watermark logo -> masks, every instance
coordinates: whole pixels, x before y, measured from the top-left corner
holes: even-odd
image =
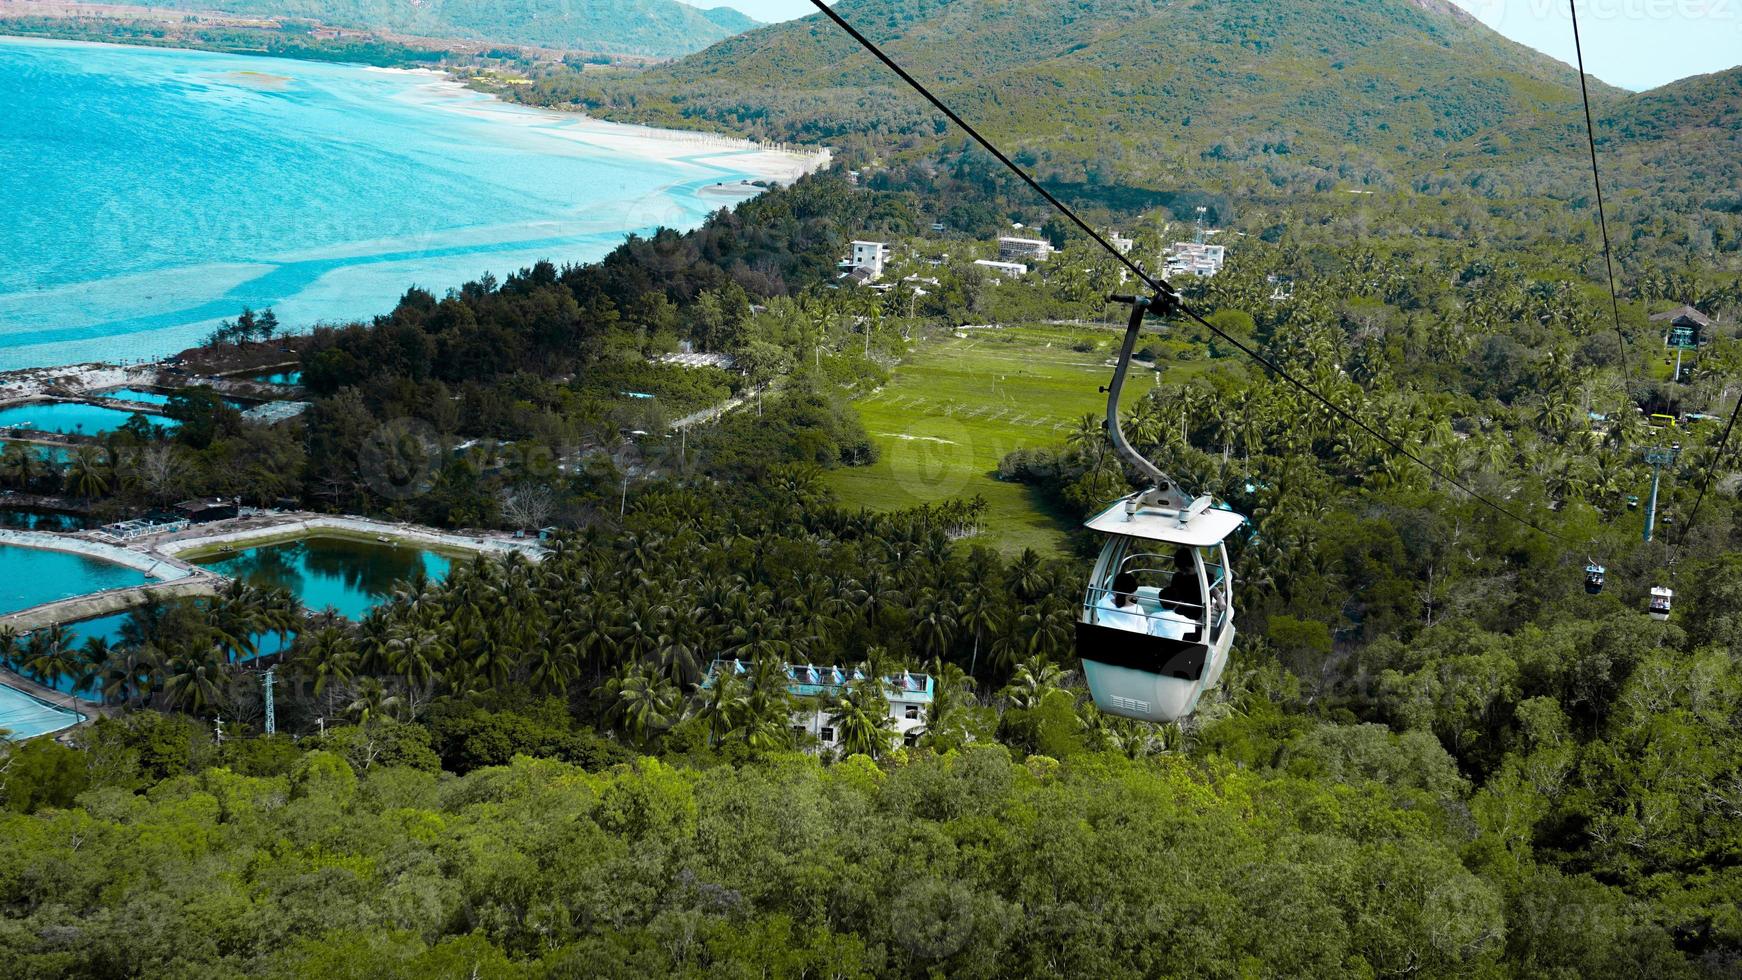
[[[406,500],[426,493],[432,488],[442,451],[442,443],[434,427],[420,420],[402,417],[385,422],[364,440],[358,456],[360,476],[371,491],[386,500]]]

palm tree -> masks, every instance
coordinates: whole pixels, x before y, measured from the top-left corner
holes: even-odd
[[[644,746],[678,720],[682,697],[668,678],[652,667],[644,664],[626,664],[606,686],[607,693],[613,698],[607,715],[637,744]]]
[[[385,715],[390,715],[402,705],[404,700],[401,696],[392,692],[381,679],[373,676],[365,676],[359,680],[351,693],[351,699],[345,709],[347,714],[356,719],[359,725],[366,728]]]
[[[218,647],[201,645],[180,653],[164,664],[162,694],[169,707],[193,714],[198,714],[221,703],[227,678],[227,663]]]
[[[940,591],[927,589],[922,592],[916,605],[911,623],[916,645],[921,652],[937,656],[946,654],[955,636],[958,624],[957,611],[950,599]]]
[[[105,664],[103,675],[103,693],[106,700],[117,701],[131,707],[137,699],[146,698],[156,689],[158,681],[159,652],[154,646],[146,645],[142,646],[123,643],[111,653]]]
[[[76,652],[76,667],[72,677],[72,691],[76,692],[90,688],[106,677],[112,660],[117,652],[111,645],[106,637],[88,637],[84,643]]]
[[[214,634],[214,641],[230,663],[251,659],[258,650],[256,638],[262,630],[262,619],[267,600],[262,590],[239,579],[232,579],[214,596],[206,619]]]
[[[728,667],[715,673],[711,683],[698,687],[695,716],[704,722],[708,728],[710,744],[719,744],[740,729],[748,710],[748,689],[734,669]]]
[[[1019,710],[1031,710],[1040,706],[1048,694],[1062,685],[1064,677],[1063,672],[1057,665],[1042,657],[1037,656],[1021,664],[1004,692],[1012,708]]]
[[[67,490],[76,496],[87,499],[99,496],[107,492],[110,486],[102,450],[94,445],[87,444],[79,446],[70,461],[66,476]]]
[[[929,667],[933,682],[933,698],[927,709],[924,729],[917,742],[921,746],[938,752],[961,746],[962,738],[959,728],[959,717],[969,705],[973,704],[973,696],[967,691],[971,678],[954,665],[936,658]]]
[[[345,628],[335,625],[327,625],[307,635],[307,641],[293,657],[290,665],[299,675],[312,682],[312,692],[316,699],[328,695],[330,691],[348,684],[355,673],[359,659],[357,645]],[[329,696],[326,711],[329,715],[333,713],[333,703]]]
[[[10,665],[14,664],[21,647],[20,634],[15,627],[9,623],[0,626],[0,661]]]
[[[829,720],[835,729],[837,741],[844,755],[864,754],[876,759],[888,751],[895,735],[895,727],[883,689],[883,679],[874,675],[845,686],[828,706]]]
[[[73,646],[71,632],[63,624],[56,624],[32,632],[25,646],[25,671],[47,686],[58,689],[60,682],[75,675],[79,670],[78,656]]]
[[[28,490],[42,472],[44,464],[35,447],[26,444],[13,442],[8,444],[0,454],[0,470],[4,471],[9,481],[22,490]]]

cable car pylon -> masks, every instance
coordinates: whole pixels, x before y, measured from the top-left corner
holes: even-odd
[[[1653,470],[1652,481],[1644,517],[1643,530],[1643,541],[1649,543],[1653,540],[1654,534],[1661,473],[1663,467],[1674,464],[1679,446],[1670,448],[1656,447],[1647,448],[1644,453],[1644,460]]]

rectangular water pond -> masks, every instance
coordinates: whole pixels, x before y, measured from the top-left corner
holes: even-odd
[[[77,554],[0,544],[0,614],[12,613],[46,603],[96,592],[145,584],[149,578],[139,570]]]
[[[65,729],[79,722],[82,717],[73,711],[46,703],[24,692],[8,686],[0,685],[0,728],[6,731],[6,738],[17,741]]]
[[[9,507],[0,505],[0,528],[34,531],[43,531],[64,533],[82,530],[87,527],[87,520],[79,515],[20,507]]]
[[[238,578],[259,586],[277,586],[289,589],[310,611],[332,610],[349,619],[361,620],[377,605],[388,598],[396,582],[412,581],[419,573],[436,582],[444,578],[453,564],[449,557],[413,546],[324,536],[314,536],[297,540],[242,549],[232,553],[195,559],[197,563],[227,577]]]
[[[117,388],[95,393],[104,398],[161,406],[167,405],[170,397],[168,393],[136,388]],[[230,407],[240,409],[246,407],[244,403],[231,398],[220,398],[222,402]]]
[[[72,451],[66,447],[39,445],[27,443],[17,443],[21,446],[35,453],[38,459],[57,464],[64,464],[72,457]],[[8,443],[0,441],[0,453],[4,453]]]
[[[79,402],[43,402],[16,405],[0,410],[0,431],[22,429],[72,435],[95,436],[121,428],[133,414],[122,410]],[[150,425],[174,428],[178,423],[159,415],[144,415]]]
[[[300,384],[302,372],[298,370],[286,370],[260,373],[246,376],[245,380],[266,384],[289,386],[294,386]]]

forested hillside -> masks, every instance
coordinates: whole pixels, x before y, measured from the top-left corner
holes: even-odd
[[[236,583],[207,600],[150,600],[108,641],[75,646],[61,627],[0,636],[0,657],[36,679],[99,684],[112,714],[68,738],[9,747],[0,763],[0,959],[18,976],[625,977],[1204,976],[1733,978],[1742,972],[1742,516],[1735,448],[1720,421],[1742,397],[1742,209],[1735,203],[1736,71],[1629,97],[1598,86],[1603,161],[1614,166],[1618,297],[1611,312],[1571,71],[1506,43],[1437,0],[995,3],[984,0],[843,0],[842,10],[916,67],[1148,263],[1204,209],[1230,259],[1218,276],[1176,284],[1213,323],[1440,471],[1400,456],[1191,322],[1155,319],[1126,399],[1125,430],[1140,453],[1252,520],[1230,540],[1239,633],[1224,680],[1181,724],[1149,725],[1102,713],[1084,687],[1073,635],[1096,542],[1079,520],[1135,486],[1096,413],[1063,420],[995,393],[1041,355],[1068,361],[1092,400],[1115,351],[1119,268],[814,19],[759,31],[661,71],[608,86],[553,68],[515,96],[597,106],[617,115],[839,142],[845,163],[711,216],[699,230],[635,236],[597,264],[548,263],[404,297],[370,322],[324,326],[298,345],[308,411],[292,426],[251,425],[208,389],[173,396],[174,431],[136,421],[56,464],[12,444],[0,456],[8,489],[80,496],[99,514],[216,495],[458,529],[555,530],[544,557],[459,562],[442,582],[414,575],[359,621],[301,607],[289,591]],[[888,389],[918,354],[958,343],[997,364],[940,414],[995,405],[1030,432],[972,477],[1015,491],[1032,521],[1061,529],[1051,550],[1006,547],[970,493],[908,508],[831,489],[909,437],[898,405],[875,433],[854,406]],[[1060,248],[1046,264],[1001,282],[976,263],[1016,221]],[[1714,318],[1705,343],[1674,378],[1656,314],[1689,302]],[[840,287],[836,261],[864,237],[891,243],[885,291]],[[916,672],[935,685],[921,725],[899,738],[889,679]],[[1643,541],[1646,450],[1668,447],[1653,541]],[[684,345],[734,357],[734,371],[664,363]],[[261,665],[276,665],[276,735],[265,736]],[[800,685],[786,665],[846,668],[839,683]],[[1648,588],[1676,588],[1667,622],[1644,615]],[[678,431],[672,421],[731,398],[737,410]],[[1584,590],[1590,560],[1606,563],[1605,590]]]
[[[303,18],[331,26],[438,38],[487,41],[609,54],[625,54],[669,58],[688,54],[724,38],[754,28],[758,22],[730,8],[703,10],[677,0],[585,0],[581,2],[552,2],[548,0],[423,0],[417,3],[388,0],[166,0],[151,6],[245,14],[266,17]]]
[[[1282,181],[1323,175],[1357,182],[1401,177],[1412,162],[1499,122],[1542,115],[1573,123],[1578,81],[1562,64],[1501,38],[1448,3],[1411,3],[1406,0],[1245,0],[1162,3],[1151,0],[1085,0],[1056,4],[915,0],[892,3],[846,0],[838,9],[961,112],[1034,160],[1043,176],[1160,186],[1180,179],[1200,160],[1260,164]],[[895,143],[943,136],[942,120],[820,14],[736,38],[669,67],[614,85],[585,90],[584,102],[612,114],[647,120],[698,118],[783,139],[833,140],[867,132]],[[1600,98],[1619,94],[1598,84]]]

